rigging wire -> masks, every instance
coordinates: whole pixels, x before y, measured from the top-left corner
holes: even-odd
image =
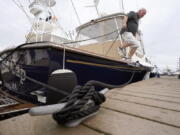
[[[64,44],[63,47],[63,69],[65,69],[65,63],[66,53],[66,49]]]
[[[64,44],[63,47],[63,62],[62,60],[63,64],[62,62],[63,69],[65,69],[65,63],[66,53],[66,49]],[[60,28],[63,33],[64,31],[64,34],[68,37],[66,38],[70,37],[68,35],[61,26],[58,20],[56,22],[58,23],[59,27]],[[55,16],[55,14],[52,8],[49,6],[49,10],[50,9],[54,16]],[[50,5],[50,0],[49,1],[49,5]]]
[[[63,64],[63,69],[65,69],[65,63],[66,53],[66,49],[64,44],[63,46],[63,61],[62,66]],[[56,22],[58,23],[59,27],[60,28],[63,33],[64,31],[64,33],[67,37],[68,38],[69,37],[67,33],[65,31],[61,26],[58,20]],[[50,6],[49,8],[55,17],[55,14],[52,8]],[[50,0],[49,1],[49,3],[50,3]],[[50,5],[50,4],[49,4],[49,5]]]
[[[90,38],[82,40],[74,41],[61,43],[64,44],[70,44],[83,42],[91,40],[96,39],[110,35],[119,31],[120,30],[122,29],[116,29],[116,30],[102,35]]]
[[[80,25],[81,23],[81,22],[76,9],[74,4],[73,0],[70,0],[73,8],[75,12],[77,19],[79,23]]]
[[[119,36],[119,32],[118,32],[116,37],[112,43],[110,47],[106,53],[105,56],[107,56],[107,55],[112,48],[115,43],[117,40]]]
[[[121,0],[122,7],[123,13],[125,13],[124,2],[124,0]]]
[[[28,19],[31,25],[32,25],[31,19],[27,13],[24,9],[24,8],[20,1],[18,0],[12,0],[16,6],[20,9],[21,9]]]

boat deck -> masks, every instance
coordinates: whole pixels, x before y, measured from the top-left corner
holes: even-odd
[[[58,134],[67,135],[119,135],[180,135],[180,80],[172,77],[164,77],[162,78],[156,78],[131,84],[121,89],[114,89],[107,94],[107,100],[102,106],[99,112],[94,116],[90,118],[76,128],[65,128],[59,125],[52,119],[50,115],[46,116],[40,116],[32,117],[27,114],[6,120],[0,122],[0,135],[43,135],[60,135]]]

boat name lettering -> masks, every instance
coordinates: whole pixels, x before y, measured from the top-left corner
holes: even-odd
[[[6,61],[5,65],[6,63],[6,68],[8,68],[9,72],[10,72],[14,75],[20,78],[20,83],[23,84],[23,83],[26,79],[26,71],[20,67],[20,66],[15,63],[17,62],[11,61]]]

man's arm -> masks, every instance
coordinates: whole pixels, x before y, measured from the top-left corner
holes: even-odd
[[[122,28],[126,28],[127,26],[128,15],[127,17],[125,14],[123,21]]]
[[[133,11],[130,12],[126,15],[124,16],[123,23],[123,28],[126,28],[127,27],[127,23],[128,19],[132,19],[136,13]]]

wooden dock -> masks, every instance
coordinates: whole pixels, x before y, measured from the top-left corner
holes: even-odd
[[[121,89],[114,89],[107,94],[107,100],[102,106],[99,112],[94,116],[90,118],[76,128],[65,128],[59,125],[52,119],[50,115],[46,116],[42,116],[32,117],[27,114],[6,120],[0,122],[0,135],[65,135],[180,135],[180,80],[172,77],[164,77],[159,79],[157,78],[147,80],[136,83],[131,84]]]

